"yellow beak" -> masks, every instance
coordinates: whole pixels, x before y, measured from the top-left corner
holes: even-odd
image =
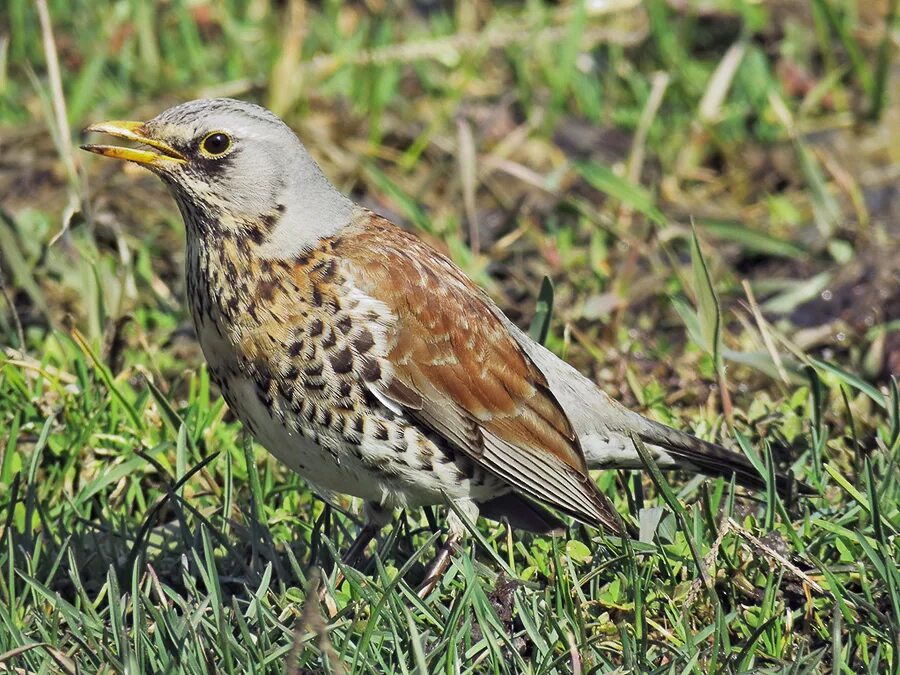
[[[88,144],[80,146],[84,150],[112,158],[130,161],[147,166],[164,167],[187,162],[186,157],[166,143],[147,136],[144,123],[133,121],[108,121],[90,125],[83,131],[102,133],[115,137],[139,143],[153,148],[160,152],[117,146]]]

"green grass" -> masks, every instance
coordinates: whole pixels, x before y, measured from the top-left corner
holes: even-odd
[[[377,18],[362,3],[168,2],[48,2],[61,70],[61,92],[55,93],[34,2],[10,0],[0,6],[0,336],[5,350],[0,367],[0,672],[10,672],[873,673],[900,672],[900,396],[896,387],[898,214],[878,198],[898,162],[882,152],[896,118],[896,1],[885,2],[894,30],[864,2],[754,3],[723,0],[709,3],[607,3],[616,10],[599,16],[578,3],[516,5],[387,3]],[[770,486],[752,496],[723,481],[647,472],[597,473],[598,485],[642,534],[639,540],[615,540],[575,524],[564,539],[538,538],[479,521],[435,593],[420,601],[413,592],[440,538],[445,511],[399,513],[364,573],[348,569],[328,608],[306,598],[320,567],[328,571],[359,529],[352,501],[330,509],[242,432],[209,380],[183,304],[183,231],[174,205],[154,178],[75,154],[79,129],[92,120],[148,116],[177,101],[209,94],[231,94],[274,106],[298,132],[338,185],[443,248],[517,320],[623,401],[646,415],[746,451]],[[788,503],[774,494],[773,468],[792,469],[817,495]],[[478,251],[470,237],[473,204],[479,231]]]

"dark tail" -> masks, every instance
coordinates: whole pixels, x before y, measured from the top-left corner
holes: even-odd
[[[720,446],[645,418],[638,435],[644,442],[662,447],[674,458],[686,466],[708,475],[729,478],[734,475],[737,483],[743,486],[756,489],[765,489],[766,484],[764,479],[749,460],[742,454],[728,450]],[[816,494],[815,490],[785,473],[777,472],[775,476],[775,488],[783,497],[795,494]]]

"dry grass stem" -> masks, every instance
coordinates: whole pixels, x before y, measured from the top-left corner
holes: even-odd
[[[790,384],[790,377],[785,369],[780,355],[776,347],[770,331],[770,326],[763,316],[752,290],[749,281],[745,279],[742,282],[742,286],[746,295],[752,313],[766,349],[769,354],[782,381],[786,384]]]

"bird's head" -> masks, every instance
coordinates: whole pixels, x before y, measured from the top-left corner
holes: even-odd
[[[330,184],[292,130],[275,114],[257,105],[231,99],[200,99],[172,107],[146,122],[112,121],[90,125],[85,131],[106,134],[145,146],[140,148],[111,145],[83,145],[82,149],[105,156],[130,161],[146,167],[162,178],[174,195],[189,229],[226,234],[243,232],[286,253],[306,246],[346,225],[353,205]]]

